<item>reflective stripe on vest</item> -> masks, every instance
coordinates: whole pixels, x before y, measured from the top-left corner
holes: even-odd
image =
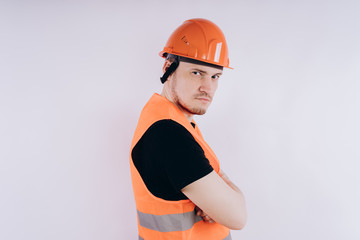
[[[143,227],[161,232],[184,231],[192,228],[194,224],[202,220],[201,216],[197,216],[194,211],[184,213],[172,214],[160,215],[156,215],[144,213],[138,211],[138,217],[140,225]]]
[[[231,233],[229,233],[229,235],[222,240],[232,240]],[[146,240],[140,236],[139,235],[139,240]]]

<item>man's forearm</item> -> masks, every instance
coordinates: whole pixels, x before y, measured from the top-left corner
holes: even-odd
[[[224,172],[223,172],[220,168],[219,175],[231,188],[240,193],[242,193],[240,189],[234,184]]]
[[[223,225],[229,228],[238,230],[243,228],[246,222],[246,212],[244,196],[238,188],[222,173],[223,179],[220,174],[213,171],[211,173],[188,185],[182,189],[182,192],[196,205],[200,208],[200,216],[202,212],[204,212],[203,217],[205,221],[212,219],[218,223]],[[210,218],[209,219],[205,218],[207,214]]]
[[[247,215],[245,203],[245,198],[243,194],[239,188],[234,184],[224,172],[220,169],[219,174],[219,176],[223,179],[225,183],[229,186],[241,196],[240,198],[241,200],[242,210],[243,208],[242,215],[241,213],[245,226],[246,218],[247,220]]]

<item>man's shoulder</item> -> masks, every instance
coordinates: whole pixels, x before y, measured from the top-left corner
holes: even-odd
[[[154,142],[151,144],[155,144],[155,142],[160,143],[169,147],[169,148],[178,147],[175,145],[182,145],[186,144],[187,145],[196,143],[195,139],[189,131],[183,126],[179,123],[171,119],[165,119],[154,122],[145,133],[142,138],[143,141],[148,142]]]
[[[186,133],[190,134],[186,128],[179,123],[171,119],[163,119],[155,122],[149,127],[149,131],[155,132],[153,131],[162,132],[169,132],[167,131],[178,133]]]

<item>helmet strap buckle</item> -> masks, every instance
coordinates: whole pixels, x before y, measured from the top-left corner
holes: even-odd
[[[174,60],[166,71],[163,75],[164,76],[160,77],[161,83],[164,84],[168,78],[177,68],[179,64],[179,57],[177,56],[176,55]]]

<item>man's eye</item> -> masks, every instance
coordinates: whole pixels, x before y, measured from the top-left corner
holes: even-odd
[[[196,71],[191,72],[195,75],[200,76],[201,75],[200,72]]]
[[[219,79],[221,77],[219,75],[215,75],[211,77],[214,79]]]

